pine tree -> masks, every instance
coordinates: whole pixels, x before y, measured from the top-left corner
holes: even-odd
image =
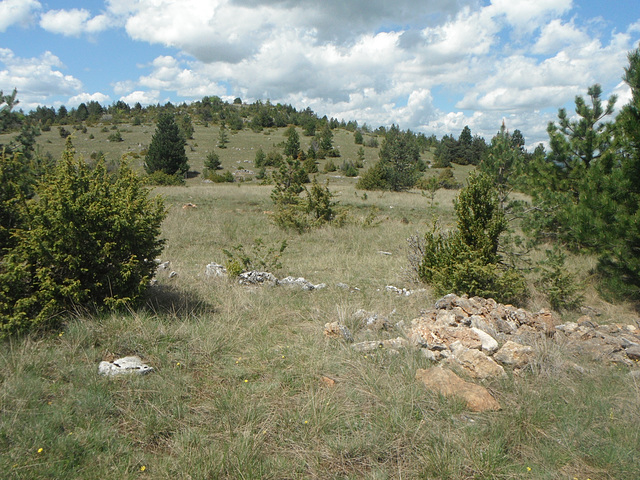
[[[145,160],[145,169],[149,174],[159,171],[163,172],[168,175],[185,175],[189,168],[185,147],[186,143],[172,114],[162,114],[158,120],[156,130],[152,138]]]

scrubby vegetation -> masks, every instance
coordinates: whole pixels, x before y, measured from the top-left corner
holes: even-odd
[[[364,354],[322,335],[323,324],[339,320],[361,339],[374,337],[353,314],[364,308],[406,323],[449,291],[490,296],[534,309],[552,308],[566,321],[579,319],[581,305],[595,313],[590,322],[632,324],[637,321],[640,158],[640,52],[633,51],[625,76],[634,96],[616,118],[596,86],[576,100],[576,120],[563,110],[549,129],[551,150],[526,151],[523,135],[504,126],[488,144],[465,127],[458,139],[428,137],[395,127],[373,129],[284,105],[228,103],[211,96],[189,105],[142,106],[85,104],[71,110],[40,108],[27,114],[15,110],[17,95],[1,95],[0,236],[0,307],[5,337],[0,358],[0,470],[9,478],[132,478],[138,476],[220,478],[639,478],[640,391],[627,366],[609,367],[541,337],[535,347],[537,363],[505,378],[484,382],[504,408],[496,413],[470,414],[461,403],[427,391],[414,380],[416,370],[432,365],[418,350],[406,349],[394,356],[383,349]],[[255,267],[327,284],[327,288],[312,292],[275,288],[244,288],[230,279],[207,278],[204,267],[211,262],[226,263],[230,276]],[[182,153],[171,168],[145,173],[152,160],[159,119],[171,116]],[[157,370],[148,377],[105,379],[95,375],[98,361],[133,354],[141,356]],[[422,293],[404,296],[385,290],[386,285],[408,286]],[[399,328],[374,334],[388,339],[401,335]],[[98,152],[103,152],[117,173],[109,174]],[[156,258],[170,266],[156,272]],[[123,141],[107,141],[117,131]],[[414,270],[405,269],[409,252]],[[155,271],[157,286],[147,288]],[[412,285],[412,273],[423,281]]]

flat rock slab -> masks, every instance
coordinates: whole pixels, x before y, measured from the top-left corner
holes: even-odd
[[[100,362],[98,369],[98,374],[106,376],[113,376],[133,374],[144,375],[150,373],[155,370],[151,366],[144,364],[140,358],[136,356],[128,356],[110,362],[104,361]]]
[[[463,380],[450,370],[439,367],[434,367],[429,369],[418,369],[416,375],[416,379],[424,384],[430,390],[435,391],[445,396],[456,396],[464,399],[469,409],[474,412],[493,411],[500,410],[501,406],[486,388]]]

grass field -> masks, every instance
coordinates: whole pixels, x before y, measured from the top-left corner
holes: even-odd
[[[344,227],[328,226],[299,235],[277,229],[269,219],[271,187],[255,183],[204,184],[198,176],[189,179],[186,186],[155,188],[152,193],[163,196],[169,213],[162,229],[167,245],[160,259],[171,264],[161,272],[143,308],[123,313],[76,312],[59,332],[6,340],[0,351],[0,478],[40,478],[319,479],[630,479],[640,478],[640,379],[629,375],[629,368],[605,366],[569,352],[560,344],[544,339],[535,346],[540,362],[524,373],[484,383],[503,406],[499,412],[472,414],[460,402],[429,392],[414,379],[416,370],[432,365],[419,351],[357,353],[344,342],[323,336],[324,323],[341,320],[359,340],[397,337],[401,332],[368,332],[353,316],[359,308],[390,316],[391,322],[408,322],[437,300],[428,290],[404,298],[384,290],[387,285],[417,289],[407,268],[407,237],[430,227],[434,214],[451,224],[454,192],[439,190],[433,204],[418,192],[357,192],[354,179],[332,177],[330,187],[348,214]],[[314,283],[327,283],[327,288],[310,292],[279,287],[244,287],[228,280],[205,277],[205,265],[226,260],[223,250],[239,244],[250,247],[258,237],[269,247],[288,241],[277,276],[301,276]],[[78,151],[86,157],[99,150],[109,157],[142,150],[151,139],[152,126],[120,127],[125,142],[110,144],[99,126],[73,138]],[[284,139],[281,129],[266,133],[243,132],[232,136],[227,150],[217,149],[225,168],[251,168],[257,147],[267,150]],[[588,276],[590,258],[574,258],[573,263],[584,281],[588,304],[603,312],[597,322],[631,323],[638,317],[630,305],[611,305],[597,296]],[[96,375],[100,360],[138,354],[156,370],[145,377],[106,378]],[[217,140],[217,126],[197,127],[189,158],[193,170],[201,171],[204,159]],[[338,132],[335,139],[345,159],[356,155],[351,134]],[[63,144],[55,130],[38,138],[57,157]],[[530,308],[546,307],[544,297],[535,291]],[[366,148],[369,166],[377,157],[376,149]],[[326,376],[337,382],[331,387],[321,379]],[[186,202],[197,204],[196,209],[182,209]],[[469,169],[455,169],[461,179]]]

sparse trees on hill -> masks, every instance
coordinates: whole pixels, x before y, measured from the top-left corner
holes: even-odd
[[[357,188],[372,190],[376,189],[398,191],[406,190],[414,186],[420,175],[420,171],[424,169],[424,164],[420,158],[419,148],[414,134],[409,131],[403,132],[394,124],[386,133],[379,152],[379,161],[363,175],[357,184]]]

